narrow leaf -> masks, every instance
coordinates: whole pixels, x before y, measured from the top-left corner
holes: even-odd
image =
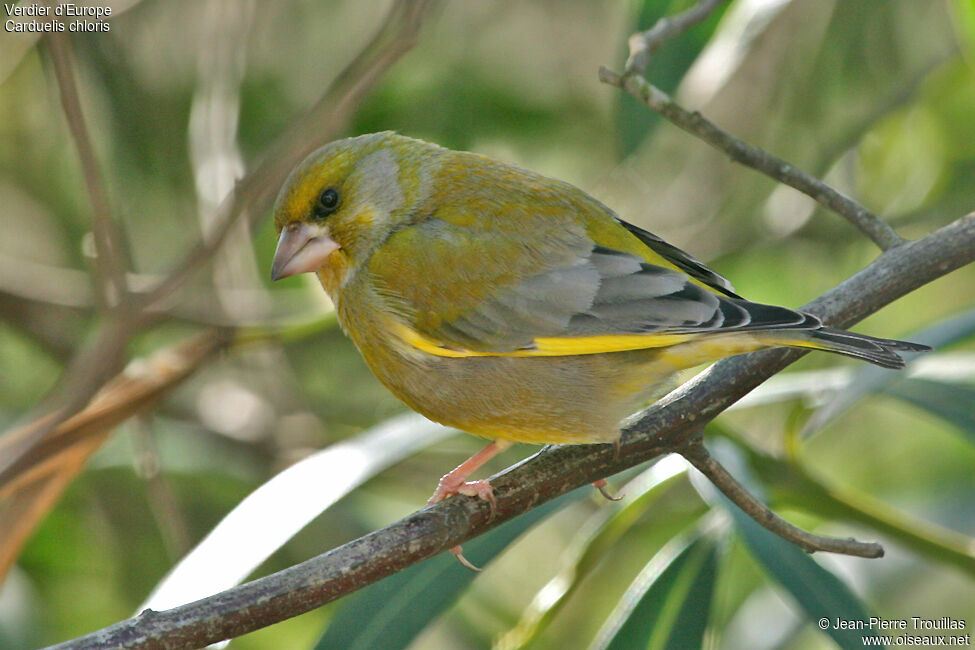
[[[479,574],[462,566],[450,553],[443,553],[369,586],[345,601],[316,646],[316,650],[368,650],[374,648],[390,650],[407,647],[415,637],[449,607]],[[483,567],[530,527],[586,492],[583,488],[547,503],[465,544],[465,555]]]
[[[140,609],[164,610],[208,596],[236,585],[313,519],[352,490],[396,462],[454,433],[452,430],[429,421],[416,414],[408,414],[391,419],[351,439],[333,445],[296,463],[272,478],[249,495],[236,507],[163,579]]]
[[[838,417],[866,395],[883,389],[905,379],[904,373],[870,366],[866,366],[855,374],[850,386],[836,393],[835,398],[818,410],[808,422],[803,431],[802,436],[811,435]],[[938,350],[969,337],[975,334],[975,310],[970,310],[910,337],[910,340],[928,345]],[[910,361],[918,356],[918,352],[904,356]]]
[[[660,460],[621,489],[619,493],[627,498],[617,504],[606,504],[586,522],[567,550],[562,569],[542,587],[522,616],[521,620],[495,646],[504,648],[522,648],[530,645],[537,636],[546,629],[587,578],[625,534],[635,526],[651,509],[671,492],[672,488],[686,481],[686,463],[679,455],[670,455]],[[687,512],[687,524],[701,516],[704,510],[696,510]],[[679,521],[667,523],[679,525]]]
[[[677,537],[653,557],[627,590],[616,609],[604,625],[592,647],[600,649],[623,650],[634,648],[703,648],[703,640],[709,618],[710,605],[717,573],[717,545],[710,536],[702,535],[700,527],[689,537]]]
[[[975,443],[975,387],[963,384],[922,379],[908,379],[884,387],[883,392],[896,397],[934,414],[956,426],[971,442]]]
[[[693,472],[692,483],[709,503],[723,508],[731,515],[736,529],[752,556],[793,598],[807,619],[819,629],[823,629],[819,621],[852,620],[868,621],[870,613],[854,593],[839,578],[816,562],[802,549],[767,530],[730,501],[699,473]],[[730,469],[740,483],[754,495],[764,499],[763,487],[753,476],[751,467],[742,451],[728,440],[715,440],[709,447],[720,462]],[[833,629],[829,624],[824,631],[842,648],[863,649],[863,637],[873,635],[867,630]]]
[[[835,575],[814,561],[805,551],[770,532],[758,524],[736,506],[727,501],[727,508],[732,515],[737,530],[754,558],[794,599],[804,612],[807,619],[819,629],[821,620],[825,619],[830,622],[855,620],[867,622],[870,617],[868,610],[850,589]],[[864,646],[863,637],[875,635],[868,630],[833,629],[831,624],[824,630],[841,648],[861,650]]]

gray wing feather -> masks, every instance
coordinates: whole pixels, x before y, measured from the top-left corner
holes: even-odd
[[[517,285],[503,289],[474,309],[444,325],[437,332],[442,338],[478,349],[488,349],[496,351],[510,351],[530,346],[536,337],[565,334],[573,316],[589,308],[600,286],[600,277],[593,265],[581,258],[569,266],[553,269],[545,273],[528,277]]]
[[[791,310],[719,295],[694,283],[682,272],[650,264],[635,255],[597,246],[568,263],[522,280],[519,284],[501,289],[473,310],[441,326],[437,332],[443,340],[474,349],[502,352],[532,347],[535,338],[617,334],[698,333],[739,330],[814,328],[822,324],[815,317]]]

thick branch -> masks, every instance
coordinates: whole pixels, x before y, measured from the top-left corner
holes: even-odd
[[[656,88],[640,75],[620,75],[602,66],[599,71],[600,80],[625,90],[680,128],[696,136],[726,154],[733,160],[763,173],[809,196],[825,207],[843,217],[865,234],[883,250],[899,245],[905,241],[886,223],[857,202],[812,176],[798,169],[783,159],[734,137],[720,128],[697,112],[687,111],[665,93]]]
[[[867,558],[878,558],[884,555],[883,547],[876,543],[865,543],[850,539],[842,539],[819,536],[800,529],[781,518],[747,491],[705,448],[701,440],[694,441],[679,452],[703,474],[730,500],[758,523],[777,535],[793,543],[808,552],[824,551]]]
[[[624,430],[620,453],[611,445],[549,447],[492,478],[497,504],[493,520],[488,505],[476,499],[453,498],[426,508],[398,522],[293,567],[201,600],[162,612],[150,612],[59,646],[65,648],[138,647],[194,647],[236,636],[308,611],[447,549],[573,489],[686,446],[704,425],[746,393],[805,353],[791,349],[766,351],[723,360],[646,410]],[[838,326],[847,326],[921,286],[975,260],[975,212],[927,236],[889,250],[863,270],[803,308]]]

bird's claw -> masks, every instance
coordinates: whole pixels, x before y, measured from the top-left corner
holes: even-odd
[[[493,488],[487,480],[482,480],[462,482],[457,481],[452,475],[448,474],[442,478],[433,494],[428,500],[427,504],[431,505],[441,501],[455,494],[479,498],[488,502],[492,519],[496,514],[496,500],[493,492]],[[482,570],[463,556],[461,544],[450,548],[450,553],[466,568],[479,573]]]
[[[496,501],[492,487],[489,481],[485,479],[473,481],[461,482],[456,481],[452,475],[448,474],[442,477],[433,495],[428,499],[427,506],[441,501],[455,494],[479,498],[489,503],[492,519],[496,514]]]
[[[611,501],[619,501],[623,499],[623,495],[615,495],[610,492],[608,488],[606,479],[601,479],[592,483],[593,487],[597,489],[604,498]]]
[[[482,569],[470,562],[463,554],[461,545],[458,545],[450,549],[450,553],[466,568],[479,573]]]

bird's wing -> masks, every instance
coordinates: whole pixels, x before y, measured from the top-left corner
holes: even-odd
[[[654,234],[617,217],[616,221],[648,247],[679,268],[698,280],[730,297],[739,298],[731,282],[689,254]]]
[[[441,214],[393,234],[372,257],[367,265],[373,285],[399,317],[401,331],[396,333],[419,350],[443,356],[558,356],[661,347],[676,344],[703,333],[818,326],[816,318],[790,310],[718,295],[678,270],[654,264],[638,255],[595,243],[584,225],[568,219],[545,218],[527,226],[509,221],[451,219]],[[624,247],[636,250],[629,241]]]

